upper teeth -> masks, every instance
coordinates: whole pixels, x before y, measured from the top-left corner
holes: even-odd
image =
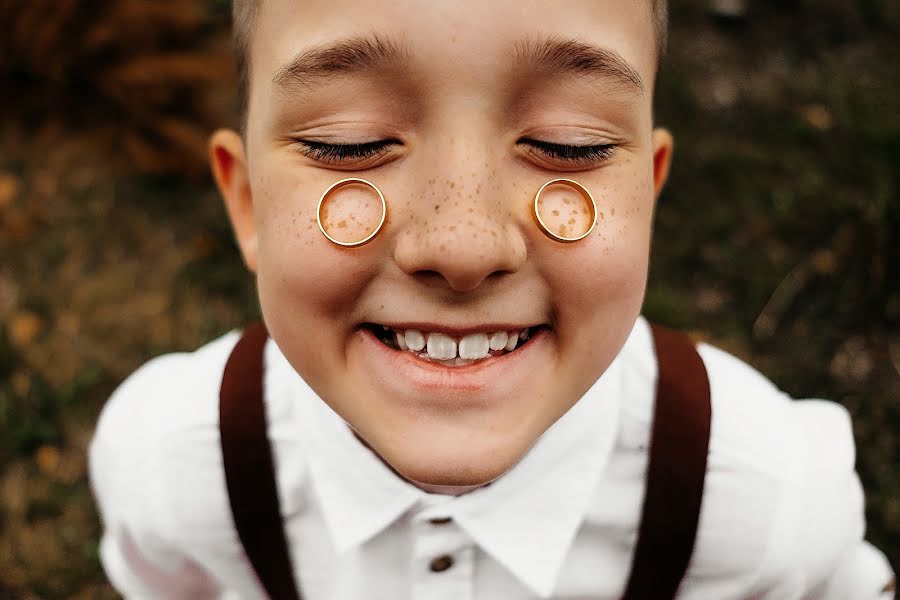
[[[479,359],[488,356],[491,349],[487,335],[483,333],[479,333],[466,336],[461,339],[458,346],[458,353],[460,358],[469,359]]]
[[[411,350],[416,351],[421,351],[426,345],[426,339],[422,333],[416,330],[408,330],[404,335],[407,347]]]
[[[491,352],[511,351],[516,348],[520,340],[525,341],[528,337],[528,329],[487,333],[473,333],[457,339],[446,334],[434,332],[429,333],[411,329],[403,331],[394,331],[394,338],[398,347],[402,350],[409,350],[431,360],[462,362],[482,359],[488,357]]]

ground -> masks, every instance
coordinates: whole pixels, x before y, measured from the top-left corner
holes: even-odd
[[[753,2],[745,20],[715,20],[702,0],[674,3],[671,46],[657,95],[658,122],[672,129],[677,143],[673,175],[658,210],[646,314],[657,321],[683,328],[746,359],[793,396],[830,398],[846,406],[853,417],[858,449],[857,466],[867,491],[868,536],[900,569],[900,243],[900,68],[900,8],[893,0]],[[115,598],[100,569],[97,550],[100,529],[87,482],[85,453],[98,413],[113,388],[137,366],[158,353],[192,349],[257,315],[252,280],[242,267],[223,211],[202,166],[194,125],[226,118],[234,101],[229,77],[203,78],[214,108],[191,106],[170,88],[183,85],[198,55],[218,66],[230,60],[224,41],[226,2],[195,1],[193,18],[166,16],[172,28],[199,27],[204,43],[192,34],[145,40],[147,45],[181,43],[179,60],[164,65],[152,84],[170,94],[148,93],[131,79],[122,80],[139,91],[126,102],[100,85],[77,86],[79,104],[66,104],[74,90],[66,76],[53,79],[13,51],[0,65],[0,86],[8,103],[0,123],[0,598]],[[134,107],[159,100],[143,113]],[[121,69],[103,76],[125,78]]]

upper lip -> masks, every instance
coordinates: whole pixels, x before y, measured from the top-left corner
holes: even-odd
[[[372,321],[378,325],[382,325],[396,331],[416,330],[424,332],[437,332],[460,337],[476,333],[490,333],[504,331],[519,331],[523,329],[539,326],[545,323],[527,321],[511,322],[513,321],[480,323],[475,325],[444,324],[420,321]]]

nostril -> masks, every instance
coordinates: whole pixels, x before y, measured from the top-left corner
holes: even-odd
[[[497,282],[514,271],[499,270],[491,272],[473,271],[456,272],[448,270],[439,271],[431,270],[420,270],[413,274],[416,280],[427,287],[438,288],[446,288],[458,293],[470,293],[489,282]]]
[[[444,279],[438,271],[432,270],[421,270],[414,273],[415,277],[424,283],[440,283],[444,281]]]

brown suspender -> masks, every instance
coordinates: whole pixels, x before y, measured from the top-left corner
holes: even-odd
[[[692,555],[700,512],[706,468],[711,419],[710,391],[706,371],[693,343],[684,335],[653,324],[652,329],[659,369],[645,497],[631,573],[622,600],[669,600],[674,598]],[[301,594],[295,581],[278,499],[273,453],[268,439],[263,391],[263,351],[267,337],[264,325],[260,323],[246,329],[227,362],[220,392],[220,432],[227,489],[235,526],[248,558],[268,595],[274,600],[300,600]]]
[[[623,600],[673,599],[687,570],[694,547],[704,486],[711,424],[711,408],[709,384],[705,368],[693,342],[683,334],[651,324],[658,365],[658,375],[646,488],[641,522],[630,575]]]
[[[277,490],[273,453],[267,434],[267,426],[263,393],[263,351],[268,335],[264,325],[260,322],[246,329],[231,354],[225,368],[220,393],[220,433],[227,490],[236,530],[252,566],[269,596],[274,600],[300,600],[300,594],[294,578],[288,546],[284,531]]]

